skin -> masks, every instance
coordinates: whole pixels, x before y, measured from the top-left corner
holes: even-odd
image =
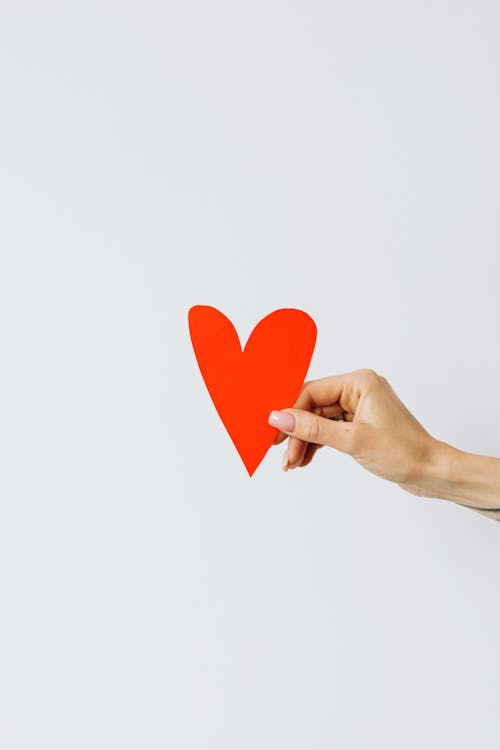
[[[269,423],[282,428],[278,421],[283,419],[277,415],[293,415],[294,427],[283,427],[275,441],[277,445],[288,438],[288,446],[283,458],[284,471],[308,465],[320,447],[329,446],[348,454],[367,470],[380,477],[397,484],[404,490],[416,496],[444,499],[465,506],[495,520],[500,520],[500,458],[471,454],[460,450],[431,436],[400,400],[386,379],[369,368],[306,382],[293,408],[271,413]],[[344,414],[344,421],[331,421],[338,414]]]

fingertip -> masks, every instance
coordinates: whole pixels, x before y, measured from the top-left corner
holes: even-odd
[[[289,411],[284,411],[272,410],[268,417],[268,424],[286,433],[293,433],[295,426],[295,416]]]

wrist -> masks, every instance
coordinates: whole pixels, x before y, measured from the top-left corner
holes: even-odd
[[[421,469],[418,494],[425,497],[442,499],[483,510],[488,510],[500,507],[500,459],[465,452],[434,438],[430,438]]]
[[[455,476],[456,472],[457,458],[456,454],[461,452],[453,447],[432,437],[428,436],[420,447],[418,463],[415,467],[410,481],[400,486],[411,493],[423,497],[445,499],[451,500],[456,480]]]
[[[468,455],[450,445],[434,438],[430,438],[430,442],[425,456],[425,460],[422,467],[421,480],[423,496],[439,499],[453,500],[457,499],[457,492],[459,488],[460,478],[457,469],[463,456]]]

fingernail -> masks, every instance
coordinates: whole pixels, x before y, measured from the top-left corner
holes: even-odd
[[[283,455],[282,462],[282,466],[283,470],[287,471],[288,469],[288,459],[289,453],[288,449],[286,449]]]
[[[285,432],[293,432],[295,427],[295,419],[294,415],[286,412],[272,411],[269,416],[268,421],[270,425],[279,429]]]

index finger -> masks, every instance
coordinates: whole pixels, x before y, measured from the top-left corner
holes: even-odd
[[[378,377],[374,371],[367,369],[361,369],[352,372],[330,376],[305,382],[298,397],[292,408],[312,411],[321,415],[330,417],[344,411],[354,415],[361,396],[364,390]],[[339,404],[339,408],[330,414],[323,414],[323,408]],[[280,444],[287,436],[280,431],[273,444]]]
[[[359,370],[348,373],[331,376],[305,382],[293,408],[312,410],[315,407],[321,407],[335,403],[339,403],[344,411],[355,413],[360,398],[371,377],[369,370]]]

